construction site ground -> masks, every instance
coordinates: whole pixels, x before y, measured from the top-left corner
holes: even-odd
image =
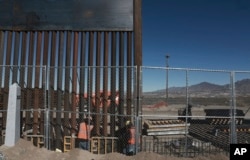
[[[46,159],[47,160],[78,160],[82,159],[91,160],[142,160],[180,160],[208,160],[212,159],[221,160],[229,160],[229,156],[222,153],[216,153],[203,155],[201,154],[190,158],[186,157],[177,156],[165,154],[165,155],[158,154],[152,151],[148,152],[140,152],[133,156],[127,156],[123,154],[114,152],[116,153],[100,154],[94,154],[87,151],[82,150],[75,148],[66,153],[62,153],[48,150],[44,148],[40,148],[36,147],[30,142],[23,139],[20,139],[16,145],[12,147],[8,147],[3,144],[0,148],[0,159],[13,160],[19,159],[26,160],[33,159],[42,160]],[[180,105],[176,105],[174,106],[161,106],[157,108],[143,107],[143,115],[145,115],[142,119],[156,119],[160,118],[173,119],[178,119],[178,110],[184,107]],[[205,136],[203,138],[211,139],[215,138],[209,132],[213,126],[207,124],[199,125],[203,123],[202,119],[198,118],[198,122],[196,119],[197,124],[191,124],[190,128],[189,128],[192,134],[191,137],[201,136]],[[206,106],[195,106],[192,110],[192,116],[205,116],[204,112],[203,112]],[[207,133],[204,135],[195,135],[200,133]],[[224,138],[228,138],[228,136],[223,136]],[[248,113],[245,117],[249,117]],[[223,135],[227,135],[227,133],[223,133]],[[206,132],[204,128],[208,130]]]
[[[39,160],[83,160],[81,159],[88,160],[142,160],[195,160],[214,160],[212,159],[221,160],[229,160],[229,157],[226,156],[222,154],[217,154],[206,156],[198,156],[193,158],[175,157],[169,156],[165,156],[150,152],[151,153],[145,152],[141,152],[136,155],[132,156],[128,156],[118,153],[110,153],[105,155],[101,155],[93,154],[87,151],[81,150],[76,148],[66,153],[61,153],[53,151],[50,151],[44,148],[39,148],[34,146],[31,142],[21,139],[20,139],[15,146],[11,147],[9,147],[2,145],[0,148],[0,159],[3,160],[21,160],[19,159],[26,160],[34,159]]]

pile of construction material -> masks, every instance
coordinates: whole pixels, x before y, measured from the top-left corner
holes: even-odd
[[[185,123],[185,122],[181,120],[165,119],[152,119],[150,120],[145,120],[144,125],[144,131],[146,135],[154,136],[161,135],[178,135],[187,134],[189,129],[190,123]]]
[[[205,109],[206,117],[207,122],[211,125],[229,125],[231,120],[231,114],[232,114],[230,109]],[[244,110],[237,109],[235,110],[235,114],[237,117],[235,123],[238,125],[242,125],[244,120],[245,114],[247,114],[242,111]]]

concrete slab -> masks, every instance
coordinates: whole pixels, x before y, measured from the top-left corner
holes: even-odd
[[[6,128],[5,141],[5,145],[11,147],[15,145],[16,143],[20,138],[20,110],[21,92],[21,88],[17,85],[19,84],[14,83],[14,84],[10,86],[9,93],[8,102],[7,117]]]

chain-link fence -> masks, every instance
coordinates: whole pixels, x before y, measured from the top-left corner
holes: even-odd
[[[154,152],[166,155],[189,156],[222,152],[228,153],[230,143],[249,143],[250,139],[249,115],[250,77],[250,71],[236,71],[193,69],[157,67],[141,67],[142,77],[137,77],[135,67],[57,67],[50,68],[42,67],[19,67],[1,66],[0,70],[2,75],[0,100],[1,124],[1,144],[5,143],[4,139],[8,100],[8,88],[13,83],[18,83],[22,90],[21,101],[21,137],[32,141],[34,145],[53,150],[59,149],[65,152],[79,146],[78,132],[80,123],[87,118],[92,118],[87,122],[93,125],[89,147],[89,151],[98,154],[113,152],[125,153],[129,138],[122,133],[127,133],[126,122],[131,121],[134,127],[136,137],[132,147],[137,152],[141,151]],[[141,85],[141,93],[138,93],[135,88]]]
[[[90,151],[94,153],[106,153],[110,152],[110,143],[111,145],[111,151],[117,151],[122,152],[121,145],[122,141],[119,137],[118,131],[123,129],[127,120],[130,120],[133,124],[135,120],[134,116],[135,112],[134,104],[135,72],[135,67],[49,67],[23,67],[3,66],[0,70],[3,76],[0,98],[1,102],[1,144],[3,144],[5,135],[7,109],[8,103],[9,86],[15,82],[20,86],[22,91],[21,96],[21,136],[25,139],[32,141],[34,145],[41,147],[45,147],[51,150],[59,149],[65,152],[75,147],[78,147],[78,141],[77,136],[79,128],[79,124],[87,117],[91,117],[94,128],[91,133],[93,142],[91,146]],[[103,147],[100,145],[105,145],[105,152],[97,149]]]
[[[6,125],[9,93],[9,86],[15,83],[19,85],[21,89],[21,97],[19,97],[21,100],[21,116],[20,123],[21,136],[27,138],[27,135],[39,135],[43,135],[45,130],[44,117],[45,117],[44,112],[46,108],[47,103],[46,98],[46,67],[22,66],[0,66],[0,71],[1,79],[0,83],[1,87],[0,94],[0,106],[1,140],[1,144],[5,143],[4,142]],[[33,140],[32,136],[27,139]],[[43,139],[40,140],[43,141]],[[43,142],[40,143],[43,144]]]
[[[142,80],[143,88],[142,105],[143,139],[142,151],[151,151],[163,154],[183,156],[194,156],[198,154],[206,154],[222,152],[227,153],[229,152],[230,143],[249,143],[250,139],[249,114],[249,84],[250,72],[217,70],[195,69],[152,67],[143,67],[142,70],[143,75]]]

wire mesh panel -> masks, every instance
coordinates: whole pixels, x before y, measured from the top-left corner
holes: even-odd
[[[249,136],[248,135],[249,123],[247,119],[248,107],[248,94],[247,85],[249,73],[248,72],[217,70],[173,68],[152,67],[142,67],[143,76],[142,80],[143,88],[142,111],[143,115],[142,118],[144,134],[143,138],[145,143],[151,143],[152,146],[145,145],[145,150],[155,150],[153,144],[160,144],[162,149],[155,151],[159,153],[167,152],[172,155],[172,151],[166,150],[166,146],[183,145],[174,151],[183,152],[182,155],[189,154],[190,149],[192,149],[191,153],[196,154],[200,154],[204,152],[208,153],[216,151],[229,152],[229,143],[236,143],[240,140],[243,143],[248,143]],[[181,130],[181,125],[187,126],[184,130]],[[176,137],[181,135],[184,137],[184,140]],[[164,138],[176,140],[170,142]],[[204,148],[207,144],[209,147]],[[181,151],[180,148],[185,149]],[[179,121],[183,123],[182,125]]]
[[[96,137],[116,137],[116,130],[125,125],[125,120],[121,117],[116,115],[135,115],[134,96],[134,83],[136,78],[134,73],[135,71],[135,67],[53,67],[50,71],[54,71],[49,73],[50,77],[50,85],[48,93],[48,107],[51,112],[49,117],[52,131],[54,130],[54,137],[52,141],[51,147],[61,149],[63,148],[63,137],[68,136],[76,136],[78,133],[79,125],[86,117],[90,117],[94,127],[93,128],[92,135]],[[55,79],[53,76],[54,73],[58,75]]]
[[[233,109],[235,109],[232,113],[232,121],[235,121],[236,126],[235,124],[234,128],[230,127],[230,131],[227,132],[235,131],[235,132],[234,136],[231,136],[233,140],[238,142],[236,143],[248,144],[250,143],[250,139],[249,135],[250,131],[249,127],[250,123],[249,118],[250,120],[250,112],[249,114],[250,106],[250,100],[249,102],[250,95],[249,90],[250,72],[248,71],[235,71],[234,74],[234,100],[233,102],[236,107]]]
[[[161,154],[192,157],[198,155],[219,152],[228,153],[230,143],[249,143],[250,139],[249,134],[249,96],[248,89],[250,72],[236,71],[210,70],[176,68],[142,67],[142,98],[139,103],[143,107],[138,107],[136,102],[135,91],[137,80],[136,67],[53,67],[49,68],[29,66],[0,66],[0,69],[4,76],[1,80],[0,104],[1,126],[1,143],[3,143],[4,133],[6,122],[6,114],[8,102],[8,87],[15,82],[21,87],[21,115],[22,137],[32,141],[37,146],[45,146],[52,150],[59,149],[65,152],[79,146],[78,132],[80,124],[84,119],[88,118],[88,123],[92,125],[89,151],[98,154],[103,154],[111,152],[118,152],[127,154],[131,147],[136,152],[140,151],[155,152]],[[133,126],[133,134],[136,138],[131,146],[128,139],[123,133],[131,133],[126,124]]]
[[[39,140],[39,145],[40,147],[44,146],[44,142],[43,137],[38,138],[36,137],[32,137],[29,135],[44,135],[44,112],[47,103],[46,98],[45,82],[46,78],[46,71],[45,67],[21,66],[1,66],[0,68],[3,73],[2,78],[3,76],[1,87],[0,99],[1,103],[1,132],[3,137],[6,127],[6,120],[8,103],[9,91],[9,86],[15,83],[19,85],[21,89],[21,98],[20,96],[21,102],[21,120],[20,118],[21,126],[21,137],[31,140],[35,139],[34,138]]]

